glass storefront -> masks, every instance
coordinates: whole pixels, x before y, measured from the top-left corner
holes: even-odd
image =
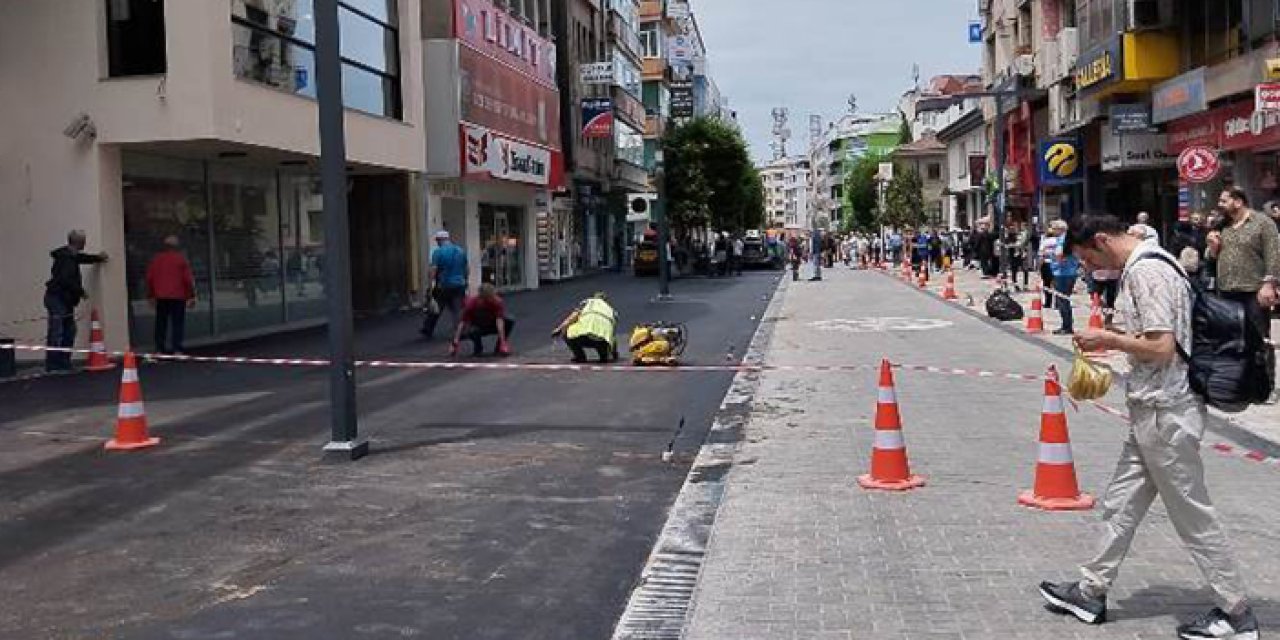
[[[481,281],[495,284],[501,290],[513,290],[525,288],[524,269],[524,253],[527,249],[524,234],[526,212],[524,208],[491,205],[483,203],[479,204],[479,225],[482,248],[481,263]]]
[[[317,176],[221,163],[184,160],[126,152],[123,156],[123,201],[131,336],[133,345],[151,345],[154,314],[146,298],[145,272],[167,235],[177,235],[193,269],[200,302],[187,316],[187,335],[191,339],[225,336],[324,316],[323,253],[323,216]]]

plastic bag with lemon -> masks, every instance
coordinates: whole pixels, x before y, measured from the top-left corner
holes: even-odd
[[[1079,401],[1086,401],[1099,399],[1107,395],[1113,380],[1113,375],[1110,370],[1091,361],[1077,346],[1075,352],[1075,359],[1067,390],[1072,398]]]

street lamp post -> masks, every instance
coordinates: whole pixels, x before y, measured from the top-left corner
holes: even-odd
[[[338,9],[338,0],[315,0],[317,87],[321,155],[322,197],[325,222],[325,247],[329,349],[330,353],[330,398],[331,440],[324,448],[325,452],[355,460],[368,454],[368,442],[359,439],[357,421],[348,225],[346,158]]]

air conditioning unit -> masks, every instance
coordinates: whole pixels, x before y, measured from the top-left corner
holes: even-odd
[[[1077,28],[1072,27],[1062,29],[1058,35],[1058,46],[1060,58],[1059,64],[1059,68],[1064,74],[1069,74],[1074,67],[1079,57],[1079,33]]]

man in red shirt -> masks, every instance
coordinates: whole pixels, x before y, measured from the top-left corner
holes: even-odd
[[[460,341],[464,336],[473,342],[473,356],[481,356],[484,350],[483,336],[496,335],[498,339],[494,354],[506,356],[511,354],[508,341],[515,324],[514,320],[508,317],[503,300],[499,297],[493,284],[486,283],[480,287],[479,294],[468,299],[464,305],[452,344],[450,354],[456,356]]]
[[[155,348],[162,354],[182,353],[185,327],[185,312],[187,308],[194,308],[196,301],[194,278],[189,262],[179,250],[179,240],[175,235],[164,238],[164,249],[151,260],[146,273],[147,298],[155,311]],[[172,345],[166,340],[170,324],[172,328]]]

